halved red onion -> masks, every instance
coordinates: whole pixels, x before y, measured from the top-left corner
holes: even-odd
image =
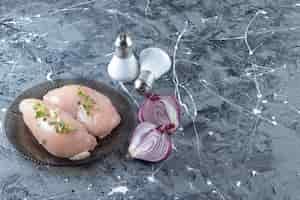
[[[162,126],[169,127],[169,130],[166,131],[170,133],[175,132],[179,125],[180,115],[180,107],[177,100],[174,96],[161,96],[154,94],[150,95],[149,95],[139,110],[138,117],[141,122],[147,121],[157,125]]]
[[[172,148],[171,138],[169,134],[165,133],[163,133],[158,130],[156,125],[149,122],[141,122],[137,127],[133,133],[129,147],[129,153],[132,158],[153,162],[157,162],[163,160],[167,158],[171,152]]]

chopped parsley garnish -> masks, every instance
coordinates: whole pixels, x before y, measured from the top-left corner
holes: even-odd
[[[57,112],[53,110],[49,110],[44,104],[40,103],[35,103],[33,106],[33,108],[35,112],[35,116],[37,119],[42,118],[43,121],[47,121],[50,117],[49,124],[54,126],[57,133],[67,133],[77,130],[73,128],[68,124],[61,120],[59,120]]]
[[[78,96],[81,97],[81,101],[78,104],[82,105],[88,116],[89,115],[91,114],[91,110],[92,110],[95,104],[95,102],[91,97],[86,94],[79,88],[78,91]]]
[[[53,121],[49,122],[49,124],[54,126],[56,130],[57,133],[68,133],[74,131],[76,131],[76,129],[71,127],[70,125],[61,120],[57,121]]]
[[[49,111],[47,107],[41,103],[35,103],[33,106],[34,111],[35,109],[35,117],[38,118],[45,118],[49,116]]]

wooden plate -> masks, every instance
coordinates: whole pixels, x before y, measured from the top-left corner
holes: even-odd
[[[130,136],[137,123],[134,110],[132,104],[130,104],[127,98],[119,92],[103,83],[94,80],[78,79],[62,79],[58,80],[44,82],[33,87],[25,91],[15,99],[8,109],[4,121],[4,130],[9,140],[12,144],[24,157],[40,164],[44,164],[58,166],[73,166],[87,164],[101,159],[105,156],[113,152],[120,154],[124,157],[126,155]],[[112,102],[118,111],[122,119],[120,124],[112,133],[99,143],[99,144],[92,153],[91,156],[83,160],[73,161],[56,157],[47,152],[36,140],[24,123],[22,116],[18,108],[20,101],[26,98],[36,98],[41,99],[49,90],[69,84],[80,84],[94,89],[106,95]]]

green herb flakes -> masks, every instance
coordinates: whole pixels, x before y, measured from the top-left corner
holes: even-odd
[[[49,116],[49,111],[47,107],[41,103],[35,103],[33,106],[34,111],[35,109],[35,117],[38,118],[45,118]]]
[[[35,116],[37,119],[42,118],[43,121],[45,121],[49,120],[48,124],[54,126],[57,133],[68,133],[73,131],[77,131],[68,124],[58,118],[58,116],[57,111],[53,110],[49,110],[44,104],[40,103],[36,103],[32,105],[35,112]]]
[[[49,124],[54,126],[55,128],[57,133],[63,133],[61,134],[67,133],[78,130],[74,128],[70,125],[61,120],[57,121],[53,121],[49,122]]]
[[[78,96],[81,97],[81,101],[78,104],[83,106],[84,110],[86,111],[87,115],[90,115],[92,110],[95,105],[95,101],[89,96],[83,92],[79,87],[78,89]]]

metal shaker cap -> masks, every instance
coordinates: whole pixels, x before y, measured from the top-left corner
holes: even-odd
[[[141,72],[139,76],[135,81],[134,84],[135,88],[140,94],[144,94],[150,91],[152,88],[153,83],[155,79],[154,74],[151,72],[146,70]]]
[[[121,58],[126,58],[132,55],[132,48],[133,44],[132,40],[128,34],[129,33],[123,32],[119,34],[115,42],[116,52],[115,50],[115,55]]]

